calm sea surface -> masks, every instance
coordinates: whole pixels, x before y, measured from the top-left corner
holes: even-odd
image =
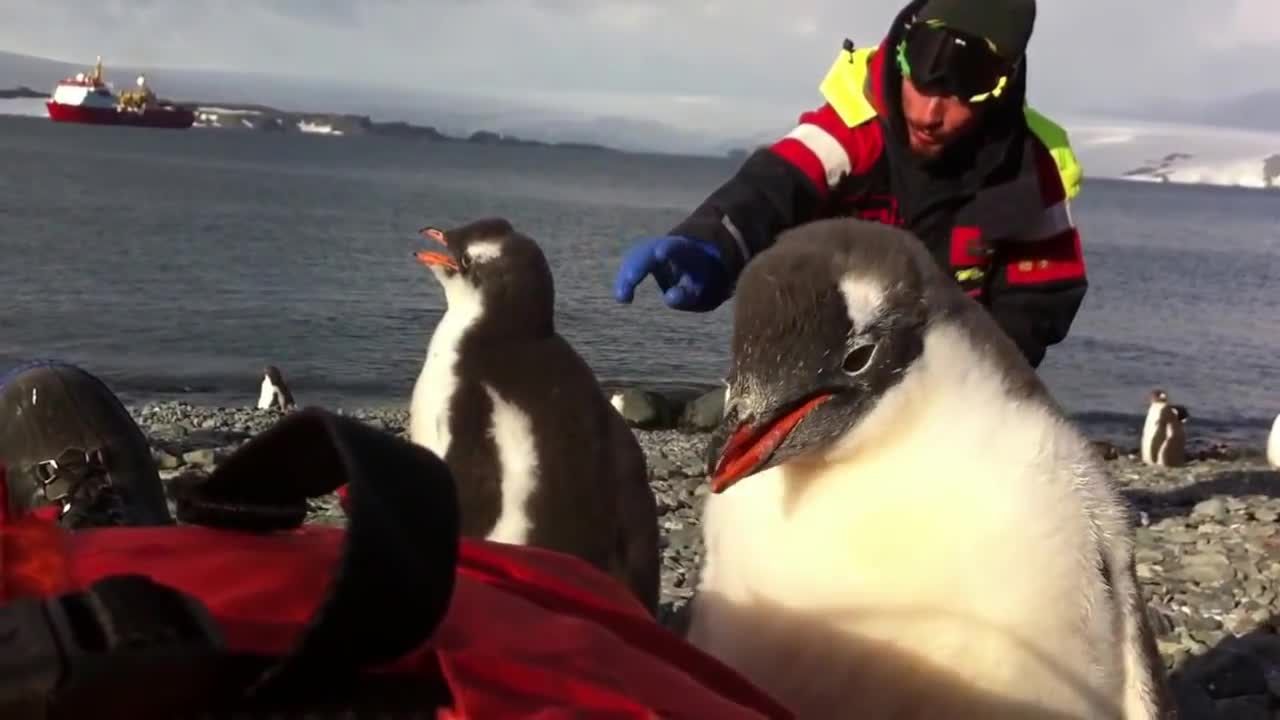
[[[532,148],[413,143],[388,139],[261,135],[204,131],[169,132],[53,124],[43,119],[0,117],[0,277],[6,300],[0,312],[0,366],[38,355],[68,359],[98,373],[129,401],[181,398],[195,403],[252,404],[264,364],[280,365],[302,403],[353,406],[406,402],[444,298],[428,273],[411,259],[421,224],[451,226],[485,215],[504,215],[541,242],[556,274],[559,326],[607,383],[688,389],[715,384],[726,368],[731,308],[700,316],[667,310],[649,280],[631,307],[614,303],[610,288],[618,259],[632,237],[672,226],[735,168],[728,160],[640,156]],[[1188,407],[1197,433],[1259,444],[1280,407],[1280,192],[1090,181],[1073,209],[1084,236],[1093,285],[1069,339],[1052,350],[1041,370],[1062,401],[1096,432],[1134,434],[1154,384]]]

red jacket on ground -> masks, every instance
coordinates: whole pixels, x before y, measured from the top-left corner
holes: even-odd
[[[731,670],[656,624],[621,585],[588,565],[568,556],[527,547],[462,539],[450,609],[430,641],[378,670],[444,682],[454,699],[452,707],[436,710],[440,720],[536,717],[571,718],[755,720],[792,717],[786,710]],[[79,590],[107,576],[136,572],[199,599],[208,609],[231,650],[280,656],[289,651],[323,599],[343,549],[344,529],[309,525],[290,532],[258,533],[221,530],[189,525],[145,528],[109,528],[67,532],[36,516],[5,522],[0,507],[0,606],[26,596],[44,597]],[[149,677],[136,677],[137,693],[147,694]]]

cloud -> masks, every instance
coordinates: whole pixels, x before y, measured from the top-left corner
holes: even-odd
[[[846,35],[863,45],[879,40],[902,0],[376,0],[101,0],[0,0],[0,48],[88,63],[98,53],[114,64],[196,67],[318,77],[391,88],[474,93],[561,106],[568,111],[631,114],[654,122],[681,123],[710,131],[722,124],[728,133],[786,123],[818,99],[816,86]],[[1032,101],[1049,111],[1088,111],[1142,103],[1144,98],[1243,93],[1266,88],[1268,73],[1239,71],[1268,66],[1272,47],[1280,38],[1280,6],[1273,0],[1151,0],[1042,1],[1030,61]]]
[[[1242,47],[1250,51],[1263,51],[1272,49],[1280,40],[1280,4],[1272,0],[1238,0],[1231,12],[1227,14],[1222,31],[1209,36],[1209,46],[1218,49],[1228,49]]]

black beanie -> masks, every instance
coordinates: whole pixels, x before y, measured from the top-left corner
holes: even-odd
[[[977,37],[987,39],[995,45],[997,54],[1011,62],[1020,58],[1024,53],[1032,34],[1036,12],[1036,0],[927,0],[917,14],[917,21],[935,20],[940,21],[947,27]]]

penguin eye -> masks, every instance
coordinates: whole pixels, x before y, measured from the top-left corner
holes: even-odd
[[[459,263],[460,269],[464,270],[468,270],[472,264],[472,259],[469,254],[465,253],[460,254]]]
[[[843,362],[842,369],[847,373],[851,375],[856,375],[867,369],[874,355],[877,346],[874,343],[857,347],[850,351]]]

